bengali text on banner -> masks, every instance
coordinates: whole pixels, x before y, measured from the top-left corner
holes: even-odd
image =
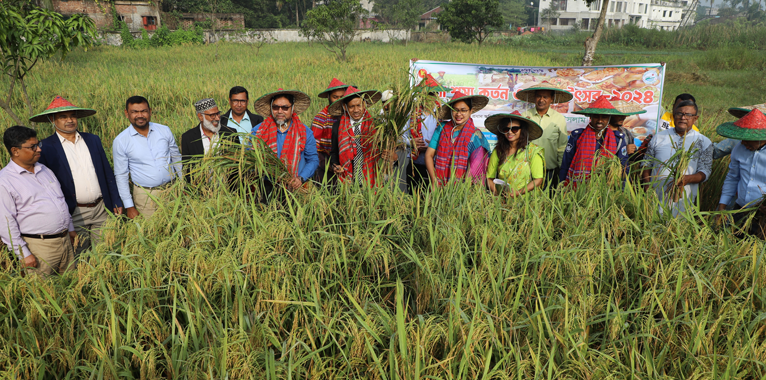
[[[453,89],[451,93],[439,93],[440,97],[446,100],[452,97],[452,93],[459,92],[470,95],[486,95],[490,100],[489,104],[473,116],[475,124],[483,130],[492,144],[497,138],[484,129],[484,121],[487,117],[497,113],[523,112],[528,109],[534,107],[533,103],[522,102],[515,97],[516,92],[547,81],[554,87],[569,91],[574,95],[574,99],[567,103],[553,104],[552,108],[564,115],[567,121],[567,127],[569,131],[585,127],[588,122],[587,116],[571,113],[585,108],[599,96],[604,95],[608,96],[610,101],[620,101],[643,108],[647,113],[628,117],[623,124],[635,135],[637,145],[648,135],[654,133],[659,124],[664,77],[664,67],[660,64],[639,64],[612,66],[568,67],[540,67],[488,65],[417,60],[409,62],[413,85],[417,83],[427,74],[431,74],[440,84]]]

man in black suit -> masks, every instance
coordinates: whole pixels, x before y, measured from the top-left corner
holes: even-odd
[[[225,127],[229,127],[233,129],[238,133],[250,134],[253,127],[265,121],[262,116],[250,112],[247,107],[249,99],[248,91],[244,87],[236,86],[230,89],[229,96],[229,100],[230,110],[221,115],[221,125]],[[244,138],[240,135],[240,142],[245,143]]]
[[[56,130],[53,134],[41,142],[41,155],[39,162],[49,168],[58,179],[78,236],[75,242],[75,258],[100,240],[100,230],[102,225],[108,218],[108,209],[117,214],[123,214],[123,205],[116,184],[114,173],[107,158],[99,137],[92,134],[78,131],[78,119],[96,114],[95,110],[77,107],[60,96],[55,98],[49,107],[41,113],[29,119],[34,122],[51,122]]]
[[[192,174],[196,165],[193,159],[205,156],[216,150],[220,142],[220,138],[229,138],[233,143],[233,134],[238,133],[234,129],[222,125],[220,121],[221,117],[219,109],[213,99],[207,98],[199,101],[195,103],[195,107],[200,123],[196,126],[185,132],[181,137],[181,145],[180,149],[184,163],[185,174],[187,183],[191,183]]]

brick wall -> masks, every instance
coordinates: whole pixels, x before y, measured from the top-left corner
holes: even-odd
[[[64,15],[82,14],[86,14],[92,18],[99,29],[110,28],[114,27],[110,8],[106,2],[97,3],[93,0],[52,0],[54,10]],[[114,5],[115,10],[118,14],[128,26],[131,31],[136,31],[144,28],[144,16],[153,17],[157,28],[160,24],[160,16],[157,4],[147,1],[115,0]]]

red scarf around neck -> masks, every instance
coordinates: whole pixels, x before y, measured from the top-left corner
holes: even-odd
[[[356,152],[356,145],[354,142],[354,133],[352,124],[347,112],[344,112],[339,122],[338,139],[339,159],[340,165],[346,170],[337,177],[343,182],[353,179],[354,170],[353,165]],[[371,185],[375,185],[376,169],[376,163],[379,158],[379,151],[373,147],[372,137],[375,131],[371,115],[365,110],[360,127],[361,133],[361,143],[364,156],[363,168],[362,168],[364,176]]]
[[[305,127],[300,120],[297,114],[293,113],[291,120],[291,124],[281,150],[280,160],[286,165],[293,176],[298,176],[299,166],[302,153],[305,149],[307,137]],[[276,154],[277,152],[277,142],[278,126],[272,116],[269,116],[260,126],[255,136],[260,139]]]
[[[605,136],[600,150],[598,146],[598,134],[589,124],[580,136],[577,142],[577,148],[571,164],[568,171],[567,178],[564,183],[565,186],[571,182],[575,183],[585,181],[589,178],[594,165],[598,165],[601,157],[608,157],[613,156],[617,153],[618,145],[618,141],[613,131],[606,127],[601,131]]]
[[[435,157],[435,170],[439,185],[444,185],[449,181],[453,170],[457,178],[463,178],[468,168],[469,154],[469,146],[472,138],[476,130],[472,119],[470,117],[466,122],[456,140],[452,140],[454,126],[452,121],[447,122],[443,127],[440,136]]]

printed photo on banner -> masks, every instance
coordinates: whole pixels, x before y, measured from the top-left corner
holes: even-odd
[[[581,110],[600,96],[607,95],[612,102],[619,101],[634,108],[646,110],[646,113],[629,116],[623,124],[632,132],[636,139],[636,145],[640,145],[647,135],[655,133],[659,125],[665,72],[661,64],[642,64],[611,66],[573,67],[538,67],[489,65],[418,60],[409,62],[413,86],[428,74],[432,75],[441,85],[452,88],[452,92],[438,94],[444,99],[449,99],[455,91],[470,95],[486,95],[490,100],[489,104],[473,116],[476,126],[481,128],[492,144],[496,137],[484,129],[484,119],[496,113],[523,112],[535,104],[518,100],[515,95],[520,91],[543,82],[547,82],[554,87],[569,91],[575,96],[571,102],[554,104],[551,107],[566,117],[569,131],[587,126],[588,118],[571,112]]]

